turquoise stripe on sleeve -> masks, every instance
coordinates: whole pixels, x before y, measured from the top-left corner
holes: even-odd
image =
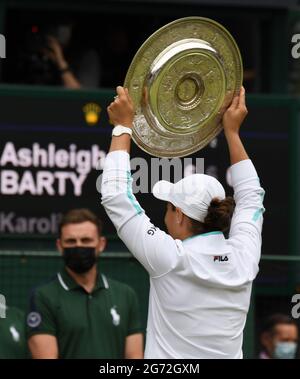
[[[252,218],[252,221],[256,222],[258,220],[265,210],[265,208],[263,207],[259,209],[254,213],[254,214]]]
[[[138,214],[142,213],[143,211],[142,209],[136,200],[132,192],[131,181],[132,178],[131,175],[130,171],[127,171],[127,195],[130,201],[134,207],[137,211]]]
[[[265,210],[265,209],[261,203],[261,208],[256,211],[255,212],[252,218],[252,221],[256,222],[264,212]],[[264,198],[265,194],[265,191],[261,191],[260,195],[261,199],[261,202],[263,203]]]

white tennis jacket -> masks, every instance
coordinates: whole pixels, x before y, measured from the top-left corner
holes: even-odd
[[[215,232],[194,236],[181,241],[173,238],[152,224],[132,193],[132,182],[129,155],[126,151],[115,151],[108,154],[105,161],[101,189],[103,206],[116,228],[118,234],[129,250],[150,274],[150,289],[145,358],[158,359],[242,358],[243,331],[250,302],[252,283],[257,274],[261,251],[261,235],[264,209],[263,204],[264,191],[261,187],[255,168],[250,160],[244,160],[232,166],[230,170],[236,206],[231,225],[229,238],[225,239],[221,232]]]

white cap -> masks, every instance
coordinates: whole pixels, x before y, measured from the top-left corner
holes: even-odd
[[[175,206],[181,209],[184,214],[197,221],[204,222],[209,207],[212,199],[217,198],[221,200],[226,199],[225,191],[222,185],[218,180],[211,176],[203,174],[194,174],[186,177],[174,184],[164,180],[158,181],[153,188],[153,195],[158,199],[170,202]]]

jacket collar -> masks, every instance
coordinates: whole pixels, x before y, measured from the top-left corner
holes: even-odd
[[[187,238],[182,241],[184,247],[201,246],[201,252],[205,254],[215,253],[219,251],[226,252],[228,249],[229,251],[224,234],[220,231],[212,231],[214,232],[205,233],[192,236]]]

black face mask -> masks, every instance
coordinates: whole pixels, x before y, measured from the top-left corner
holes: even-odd
[[[71,247],[69,248],[64,248],[63,252],[63,256],[65,263],[67,267],[76,273],[80,274],[84,273],[88,271],[93,267],[97,260],[96,256],[95,247]]]

